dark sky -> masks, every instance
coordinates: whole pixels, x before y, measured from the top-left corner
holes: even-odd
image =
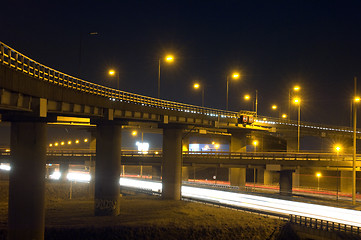
[[[134,1],[84,1],[80,2],[56,1],[47,2],[33,1],[9,1],[2,3],[0,41],[44,64],[69,74],[77,76],[89,81],[115,87],[116,82],[107,76],[107,69],[113,66],[119,69],[121,90],[156,97],[157,90],[158,58],[168,52],[174,53],[176,58],[174,64],[162,67],[162,97],[166,99],[199,105],[201,104],[201,94],[192,89],[192,83],[197,79],[205,82],[205,106],[225,109],[226,95],[226,75],[236,68],[242,72],[242,80],[231,83],[229,97],[230,109],[236,111],[251,107],[241,99],[245,93],[252,93],[257,89],[259,93],[259,114],[277,116],[269,107],[274,103],[287,110],[288,90],[297,82],[302,88],[301,120],[331,124],[349,125],[350,101],[353,89],[353,76],[361,77],[361,1],[355,1],[204,1]],[[81,45],[81,64],[79,68],[79,51]],[[98,32],[98,35],[89,35],[90,32]]]

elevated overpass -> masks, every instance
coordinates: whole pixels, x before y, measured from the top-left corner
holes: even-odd
[[[33,226],[35,230],[32,236],[25,235],[21,238],[40,238],[44,231],[44,181],[46,157],[46,123],[57,122],[60,116],[80,117],[89,118],[89,124],[96,124],[96,152],[95,193],[95,215],[117,215],[119,210],[119,188],[118,181],[120,173],[121,145],[121,127],[130,121],[151,122],[156,123],[163,131],[162,177],[163,185],[162,196],[167,199],[180,200],[182,160],[182,146],[183,130],[189,126],[202,128],[227,129],[234,137],[233,148],[241,148],[234,145],[241,143],[237,136],[253,131],[279,131],[283,125],[293,133],[295,124],[291,121],[286,124],[279,120],[274,124],[266,120],[256,119],[256,123],[249,125],[238,124],[239,112],[228,111],[203,107],[148,97],[114,89],[82,80],[41,64],[0,42],[0,107],[1,121],[11,122],[11,162],[14,169],[10,172],[9,203],[9,232],[11,236],[23,231],[22,226]],[[189,157],[190,161],[210,162],[215,164],[219,161],[234,161],[231,153],[227,159],[220,155],[206,160],[201,155],[196,158]],[[289,185],[292,180],[292,170],[284,170],[280,169],[280,181],[284,181]],[[315,125],[302,123],[301,132],[308,129],[322,134],[326,129]],[[344,134],[350,132],[340,131],[344,128],[334,127],[331,131],[335,134]],[[239,164],[243,164],[242,160],[248,156],[237,155]],[[253,115],[253,112],[241,111],[241,114]],[[23,216],[22,212],[32,209],[27,216]],[[253,157],[252,161],[266,161]],[[123,156],[124,161],[128,156]]]

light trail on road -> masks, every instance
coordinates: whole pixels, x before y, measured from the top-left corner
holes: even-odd
[[[291,214],[296,215],[313,218],[349,225],[354,226],[361,227],[361,212],[355,210],[332,207],[314,204],[304,203],[286,200],[272,198],[252,195],[232,192],[201,188],[186,186],[182,186],[181,190],[182,192],[182,196],[198,200],[208,201],[227,205],[251,209],[260,210],[265,212],[289,215]],[[153,190],[151,191],[161,193],[162,185],[160,182],[156,182],[124,178],[120,178],[119,184],[122,186],[140,189]]]

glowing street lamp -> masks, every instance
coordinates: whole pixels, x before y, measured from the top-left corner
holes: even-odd
[[[338,202],[339,194],[339,172],[337,167],[336,175],[337,175],[336,177],[337,181],[336,186],[337,184],[336,189],[337,187],[336,195],[336,199]],[[335,160],[339,161],[339,154],[342,149],[343,148],[339,145],[335,145],[334,147],[334,151],[335,150],[337,155],[337,159]]]
[[[293,101],[294,103],[294,104],[298,105],[298,122],[297,137],[297,150],[299,153],[300,147],[300,123],[301,107],[301,99],[296,97],[296,99],[295,97]]]
[[[77,144],[79,144],[79,140],[78,139],[74,142]]]
[[[68,141],[68,145],[71,145],[72,143],[72,141]]]
[[[257,151],[257,147],[259,143],[259,141],[258,140],[254,140],[252,143],[254,147],[254,152],[256,152]]]
[[[58,142],[55,142],[54,145],[55,146],[57,147],[58,146]]]
[[[135,136],[137,136],[137,131],[132,131],[132,135]]]
[[[159,100],[160,97],[160,85],[161,69],[161,62],[172,63],[174,62],[174,56],[172,55],[166,55],[163,60],[162,62],[162,58],[159,58],[158,61],[158,94],[157,96]]]
[[[287,118],[287,114],[282,114],[282,118],[285,119]]]
[[[229,88],[229,80],[230,78],[236,80],[240,78],[240,73],[236,72],[235,72],[230,75],[232,76],[227,75],[226,78],[227,85],[226,86],[226,109],[228,112],[228,104]]]
[[[339,153],[341,150],[342,149],[340,145],[335,145],[334,149],[336,152],[338,156],[339,154]]]
[[[289,89],[289,94],[288,98],[289,96],[288,103],[288,115],[290,119],[291,113],[291,108],[292,94],[293,96],[292,92],[298,92],[302,89],[301,88],[299,85],[295,85],[292,89]]]
[[[88,142],[88,138],[85,138],[84,141],[85,143]]]
[[[361,99],[358,95],[357,97],[357,79],[355,76],[354,81],[354,93],[353,110],[353,162],[352,181],[353,181],[352,188],[352,204],[355,205],[356,203],[356,132],[357,112],[357,106],[356,104],[360,103]]]
[[[204,85],[199,83],[194,83],[193,88],[197,90],[200,89],[201,89],[202,101],[202,107],[204,107]]]
[[[173,55],[167,55],[165,59],[167,62],[173,62],[174,60],[174,59]]]
[[[321,176],[322,178],[322,174],[319,172],[317,172],[316,175],[318,181],[318,185],[317,189],[319,192],[319,181]]]
[[[274,110],[277,110],[278,106],[277,108],[277,105],[272,105],[272,107],[270,107]]]
[[[119,80],[119,71],[113,70],[115,69],[110,69],[108,72],[108,74],[112,77],[116,77],[117,83],[117,89],[120,90],[119,85],[120,87]]]
[[[255,95],[253,103],[253,108],[254,106],[253,110],[255,111],[256,115],[257,118],[258,106],[258,90],[255,90]],[[244,100],[249,101],[251,98],[252,97],[248,94],[247,94],[245,95],[244,96]]]

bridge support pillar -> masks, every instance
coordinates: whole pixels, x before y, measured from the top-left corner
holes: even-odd
[[[161,180],[162,172],[162,167],[160,166],[152,166],[152,180],[156,180],[159,181]]]
[[[232,152],[246,152],[246,144],[247,146],[246,139],[246,134],[237,132],[233,132],[231,133],[230,150]]]
[[[298,169],[296,169],[294,173],[293,171],[292,177],[293,183],[292,181],[293,187],[299,187],[300,183],[299,185],[300,179],[300,170]]]
[[[95,204],[95,216],[107,216],[118,215],[120,207],[119,203],[120,193],[119,181],[121,168],[121,126],[112,122],[103,122],[97,125],[96,157],[95,178],[95,194],[94,198]]]
[[[11,122],[11,156],[12,160],[9,181],[9,194],[8,217],[8,239],[44,239],[44,218],[45,210],[44,206],[45,184],[46,160],[46,139],[47,131],[45,122],[32,122]]]
[[[352,171],[341,171],[340,184],[340,191],[344,193],[352,193]]]
[[[230,168],[229,171],[229,177],[230,185],[233,186],[238,186],[239,188],[239,189],[243,190],[245,189],[246,181],[246,168]]]
[[[181,191],[182,169],[182,129],[174,127],[173,128],[166,126],[163,130],[163,160],[162,183],[162,198],[172,200],[181,200]]]
[[[257,171],[257,182],[266,185],[270,185],[274,182],[272,180],[273,178],[273,174],[275,174],[271,171],[267,170],[263,168],[258,168]]]
[[[62,181],[66,181],[67,180],[67,176],[69,169],[69,163],[66,163],[62,162],[61,164],[60,162],[59,169],[59,170],[61,174],[61,179]]]
[[[189,179],[189,172],[190,168],[188,167],[182,167],[182,181],[188,181]]]
[[[283,195],[291,195],[292,193],[292,174],[294,170],[281,170],[280,173],[280,183],[279,181],[280,189],[280,194]]]

